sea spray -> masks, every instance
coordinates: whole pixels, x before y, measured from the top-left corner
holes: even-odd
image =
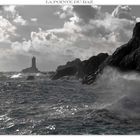
[[[120,116],[120,114],[124,117],[139,117],[140,115],[140,74],[135,72],[121,72],[115,68],[107,67],[103,72],[98,78],[93,86],[93,91],[96,92],[97,97],[96,100],[95,105],[97,109],[102,109],[104,108],[119,114]]]
[[[22,74],[20,73],[16,74],[15,74],[10,77],[12,78],[21,78],[22,76]]]

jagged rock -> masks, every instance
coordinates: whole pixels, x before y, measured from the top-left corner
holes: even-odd
[[[56,73],[53,77],[52,79],[55,80],[53,79],[58,79],[64,76],[74,76],[74,75],[78,78],[86,79],[86,77],[94,72],[96,72],[98,70],[98,66],[108,57],[108,54],[106,53],[100,53],[102,54],[98,54],[97,56],[94,56],[88,59],[89,60],[81,61],[80,59],[76,59],[73,61],[67,63],[66,65],[60,66],[57,68]]]
[[[36,64],[36,58],[34,56],[32,59],[32,63],[31,67],[27,68],[22,70],[22,73],[37,73],[41,72],[37,69]]]
[[[101,53],[96,56],[94,56],[89,59],[82,62],[84,65],[83,67],[84,71],[84,76],[82,82],[84,84],[89,84],[93,82],[96,77],[96,75],[98,71],[99,67],[106,59],[106,57],[107,59],[109,55],[106,53]]]
[[[134,28],[132,37],[127,43],[116,49],[116,51],[103,62],[99,67],[96,73],[96,75],[94,71],[89,77],[86,78],[86,83],[90,83],[89,84],[93,83],[97,76],[101,73],[102,73],[103,69],[107,66],[111,66],[116,68],[122,71],[136,71],[140,72],[140,23],[136,23],[135,27]]]
[[[27,80],[34,80],[35,78],[36,77],[31,75],[27,77]]]
[[[96,56],[91,57],[89,60],[86,60],[82,62],[79,62],[80,65],[81,75],[79,74],[83,79],[83,83],[89,84],[93,83],[96,78],[103,70],[106,66],[110,66],[115,67],[123,71],[140,71],[140,23],[136,23],[136,24],[133,31],[132,39],[127,43],[116,49],[116,51],[110,56],[107,54],[102,53]],[[61,77],[63,74],[62,73],[66,73],[64,75],[73,75],[77,73],[79,73],[78,69],[75,65],[70,67],[66,67],[68,66],[67,64],[63,67],[61,67],[61,73],[59,73],[60,72],[58,69],[57,73],[59,76],[57,77]]]
[[[80,59],[76,59],[73,61],[69,62],[68,61],[66,65],[59,66],[56,71],[56,72],[52,78],[54,80],[58,79],[64,76],[72,76],[78,74],[76,75],[80,76],[80,70],[82,67],[81,60]]]
[[[133,70],[140,71],[140,23],[136,23],[135,27],[134,27],[132,39],[130,39],[130,40],[127,44],[123,45],[116,50],[109,59],[108,58],[107,65],[108,65],[119,68],[120,70],[127,71]]]

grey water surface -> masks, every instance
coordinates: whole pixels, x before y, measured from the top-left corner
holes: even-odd
[[[23,76],[12,77],[13,74],[5,73],[1,73],[0,80],[0,135],[7,135],[11,134],[16,135],[60,135],[93,135],[98,134],[102,135],[107,134],[140,134],[140,126],[139,109],[140,105],[139,101],[140,82],[138,79],[138,75],[134,74],[129,75],[125,74],[121,75],[119,72],[115,72],[110,69],[105,71],[103,75],[94,84],[90,85],[82,85],[80,81],[75,79],[65,78],[59,80],[51,81],[48,77],[44,76],[36,76],[35,80],[28,80]]]

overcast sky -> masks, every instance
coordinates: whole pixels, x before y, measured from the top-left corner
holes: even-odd
[[[68,61],[78,58],[82,60],[87,59],[92,56],[102,52],[106,52],[110,54],[118,47],[123,44],[127,42],[131,37],[133,28],[136,22],[140,21],[139,17],[140,13],[139,6],[49,6],[43,5],[45,6],[0,6],[0,71],[19,71],[22,69],[30,66],[31,60],[30,60],[33,55],[37,57],[37,65],[40,70],[44,71],[55,70],[58,65],[64,64]]]

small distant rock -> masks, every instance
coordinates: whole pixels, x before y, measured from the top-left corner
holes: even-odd
[[[28,75],[27,80],[34,80],[35,78],[35,76],[29,76]]]

